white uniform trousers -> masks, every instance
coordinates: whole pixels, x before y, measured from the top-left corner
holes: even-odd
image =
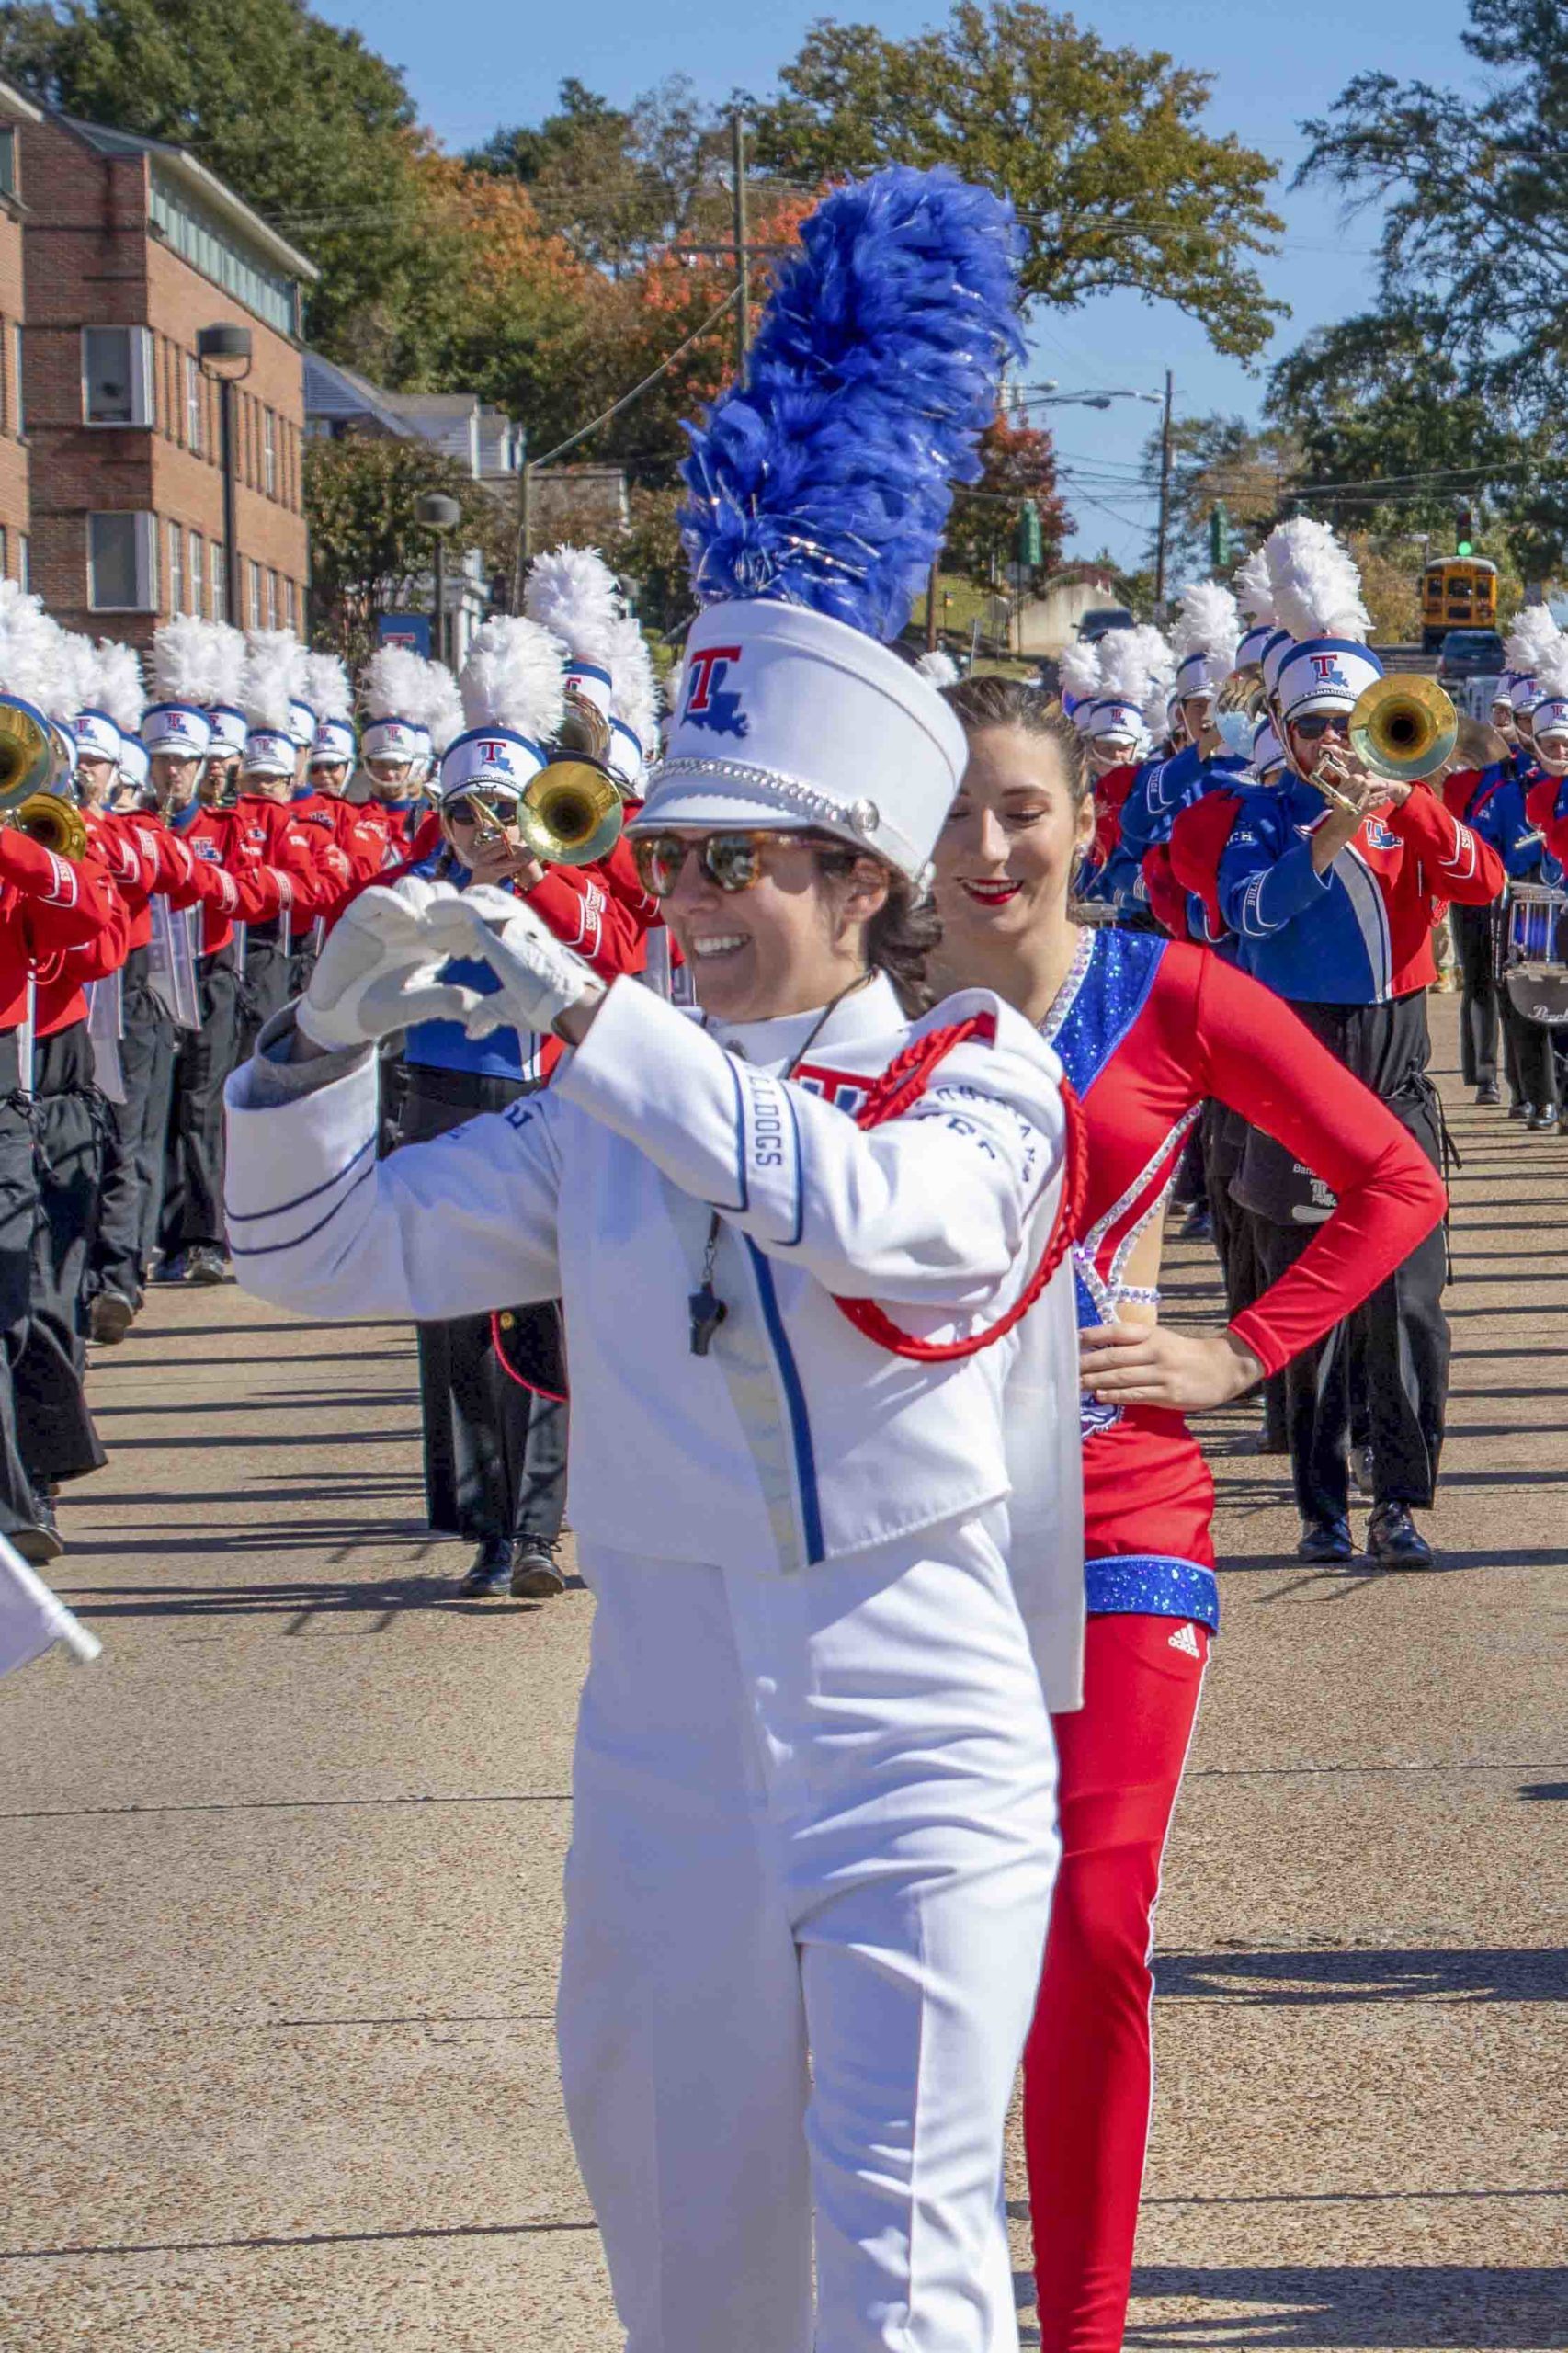
[[[1006,1515],[1002,1510],[793,1576],[599,1553],[585,1572],[598,1604],[578,1736],[559,2029],[566,2109],[632,2353],[1014,2353],[1018,2342],[1002,2193],[1004,2120],[1036,1995],[1056,1863],[1055,1756],[1047,1711],[1003,1559]]]

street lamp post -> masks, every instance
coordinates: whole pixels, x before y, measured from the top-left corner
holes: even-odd
[[[447,608],[445,556],[447,534],[461,521],[461,509],[459,501],[447,494],[432,493],[420,496],[416,512],[419,525],[431,533],[434,542],[434,657],[444,662],[449,660],[449,635]]]
[[[233,387],[250,375],[252,362],[252,335],[247,326],[225,322],[198,331],[197,356],[201,373],[219,387],[220,448],[223,525],[225,618],[233,626],[240,623],[241,581],[236,510],[235,436],[233,423]]]

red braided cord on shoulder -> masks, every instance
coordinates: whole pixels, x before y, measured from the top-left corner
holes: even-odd
[[[1040,1260],[1012,1308],[995,1323],[965,1338],[941,1343],[923,1340],[903,1331],[876,1302],[835,1296],[835,1304],[862,1335],[895,1356],[924,1362],[953,1361],[979,1353],[1013,1331],[1041,1295],[1081,1230],[1087,1183],[1086,1129],[1082,1105],[1064,1078],[1061,1091],[1065,1120],[1063,1181],[1057,1214]],[[858,1126],[869,1130],[903,1114],[925,1092],[937,1064],[953,1049],[974,1036],[994,1039],[994,1017],[984,1014],[916,1040],[898,1056],[871,1090],[857,1117]]]
[[[547,1402],[567,1403],[567,1394],[544,1388],[526,1379],[512,1364],[504,1347],[499,1311],[493,1311],[490,1318],[491,1346],[504,1373],[517,1386]]]

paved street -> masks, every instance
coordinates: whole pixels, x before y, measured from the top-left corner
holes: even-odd
[[[68,1500],[58,1582],[107,1645],[92,1670],[53,1657],[0,1686],[0,2346],[33,2353],[344,2353],[386,2338],[405,2353],[612,2353],[619,2339],[556,2094],[551,2025],[573,1712],[591,1607],[580,1588],[553,1605],[460,1605],[445,1598],[461,1552],[422,1537],[411,1338],[373,1324],[317,1328],[245,1302],[233,1290],[158,1293],[142,1328],[91,1375],[111,1464]],[[1300,1570],[1281,1464],[1244,1451],[1252,1412],[1216,1417],[1226,1620],[1171,1854],[1161,1920],[1160,2094],[1130,2347],[1534,2349],[1568,2346],[1568,2060],[1563,2053],[1568,1895],[1568,1147],[1468,1108],[1444,1071],[1456,1141],[1455,1397],[1435,1577]],[[1211,1262],[1189,1249],[1172,1257],[1173,1310],[1212,1313]],[[1440,1067],[1453,1063],[1454,999],[1433,1001]],[[1026,2237],[1015,2240],[1028,2336]]]

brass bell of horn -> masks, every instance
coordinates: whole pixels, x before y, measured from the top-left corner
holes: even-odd
[[[9,823],[40,845],[71,863],[79,862],[89,847],[86,827],[77,808],[54,791],[43,790],[32,794],[8,812]]]
[[[19,697],[0,693],[0,812],[17,809],[34,795],[47,791],[61,773],[62,760],[50,725],[40,711]]]
[[[551,761],[529,784],[517,808],[517,828],[529,853],[542,864],[585,866],[608,855],[619,836],[624,820],[623,802],[613,778],[597,760],[567,756]]]
[[[1449,696],[1433,680],[1418,676],[1392,674],[1375,680],[1358,697],[1350,713],[1349,741],[1352,751],[1367,768],[1384,781],[1404,783],[1433,774],[1451,756],[1458,740],[1459,716]]]

